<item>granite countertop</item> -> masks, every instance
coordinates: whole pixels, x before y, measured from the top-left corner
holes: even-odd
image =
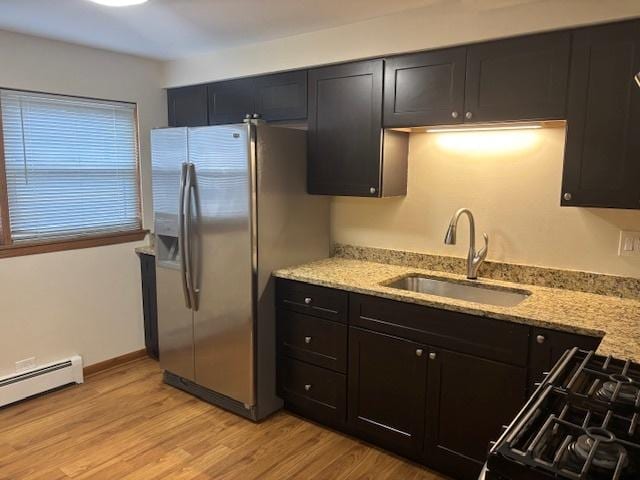
[[[594,336],[603,337],[597,353],[640,362],[640,301],[616,297],[481,278],[473,283],[490,287],[503,287],[530,292],[530,296],[516,306],[506,307],[481,304],[392,288],[381,285],[410,274],[419,274],[468,282],[464,276],[439,271],[336,257],[275,271],[274,276],[313,284],[402,301],[530,325]]]
[[[143,254],[155,256],[155,247],[152,245],[146,245],[144,246],[136,247],[135,249],[135,253],[139,254]]]

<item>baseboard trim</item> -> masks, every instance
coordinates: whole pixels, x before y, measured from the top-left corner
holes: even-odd
[[[83,368],[83,373],[85,377],[104,371],[138,359],[147,357],[146,349],[142,349],[93,364]]]

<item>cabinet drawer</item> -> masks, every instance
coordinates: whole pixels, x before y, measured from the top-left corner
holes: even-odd
[[[312,317],[292,311],[282,310],[278,313],[278,330],[279,344],[282,354],[319,366],[346,373],[347,334],[347,329],[346,325],[318,318]]]
[[[342,291],[311,285],[301,282],[286,280],[279,280],[277,286],[278,305],[282,308],[335,321],[346,322],[348,301],[348,294]]]
[[[340,426],[344,424],[346,419],[346,376],[338,373],[289,358],[281,358],[279,372],[279,393],[285,401],[286,408],[323,423]]]
[[[514,365],[525,366],[527,362],[529,327],[519,324],[451,311],[352,293],[350,297],[350,325],[356,326],[404,338],[431,346],[444,348]]]

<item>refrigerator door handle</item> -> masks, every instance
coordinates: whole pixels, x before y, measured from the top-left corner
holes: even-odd
[[[187,163],[187,170],[185,192],[185,233],[186,267],[186,278],[188,287],[190,307],[193,311],[198,311],[197,292],[195,285],[195,280],[193,268],[192,249],[192,196],[195,187],[194,183],[195,167],[194,163]]]
[[[187,258],[186,245],[187,245],[185,233],[185,196],[188,172],[188,165],[185,161],[181,167],[180,187],[179,198],[179,234],[178,239],[180,255],[180,267],[183,292],[186,307],[191,309],[191,296],[187,273]]]

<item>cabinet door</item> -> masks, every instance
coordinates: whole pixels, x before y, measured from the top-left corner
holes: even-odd
[[[466,77],[465,113],[465,121],[471,122],[522,120],[559,119],[565,118],[566,93],[570,50],[570,34],[565,32],[523,37],[473,45],[468,48]]]
[[[159,359],[158,335],[157,312],[156,285],[155,256],[144,254],[139,254],[141,269],[143,316],[145,340],[145,346],[148,355],[155,359]]]
[[[433,351],[435,358],[429,358],[428,395],[426,413],[425,461],[438,470],[460,479],[476,479],[486,458],[489,441],[497,439],[502,425],[509,423],[525,402],[526,378],[526,369],[481,358],[445,350]]]
[[[463,119],[465,75],[466,47],[456,48],[394,57],[385,60],[384,99],[384,127],[403,127],[442,124],[454,124],[461,123]]]
[[[561,204],[568,206],[581,206],[627,208],[640,208],[640,136],[637,129],[640,124],[640,89],[634,80],[634,74],[640,71],[640,22],[635,21],[576,30],[573,37],[572,57],[568,99],[568,119]]]
[[[543,378],[545,372],[549,372],[565,351],[575,347],[586,350],[596,350],[602,338],[580,335],[572,333],[539,328],[532,328],[530,340],[529,377],[529,392],[532,393],[535,388],[535,383],[540,382]]]
[[[198,85],[194,86],[170,89],[167,91],[168,111],[168,127],[186,127],[205,126],[208,124],[207,103],[207,89],[206,85]]]
[[[307,72],[303,70],[259,77],[255,79],[256,111],[263,120],[270,121],[295,120],[306,119],[307,115]]]
[[[380,195],[383,60],[372,60],[309,70],[308,186],[308,191],[312,194],[375,196]]]
[[[255,112],[254,91],[254,78],[246,78],[213,83],[208,86],[209,125],[240,123],[244,120],[246,114],[252,114]]]
[[[414,458],[420,454],[423,445],[427,363],[428,353],[426,347],[406,340],[353,327],[349,328],[348,422],[351,427],[366,439],[402,454]]]

